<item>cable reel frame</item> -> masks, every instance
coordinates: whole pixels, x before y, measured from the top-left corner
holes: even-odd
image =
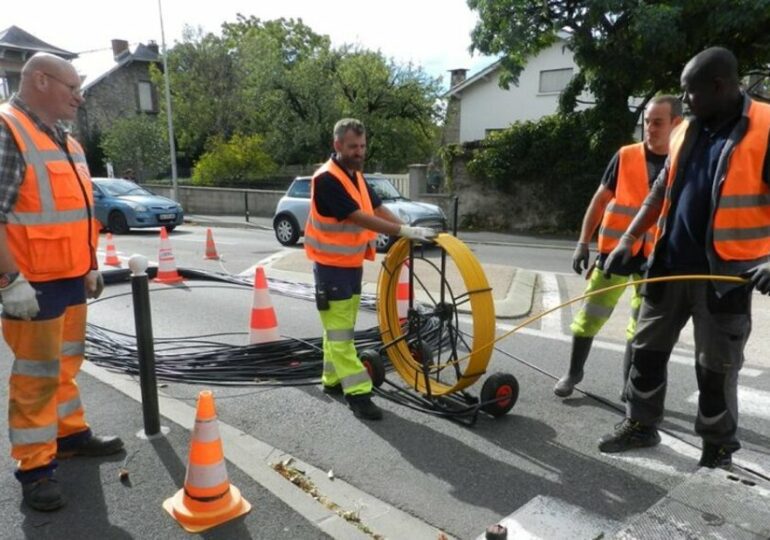
[[[472,252],[462,241],[451,235],[441,233],[434,241],[441,250],[440,268],[429,262],[439,272],[441,284],[438,301],[424,289],[434,303],[431,311],[425,311],[425,306],[415,304],[415,265],[414,243],[402,238],[394,244],[384,258],[378,280],[378,306],[377,311],[384,352],[404,382],[424,397],[410,396],[412,401],[417,401],[443,415],[470,417],[472,423],[480,409],[494,416],[501,416],[512,408],[518,396],[518,383],[513,375],[496,373],[487,379],[481,392],[482,402],[464,391],[485,374],[493,349],[487,345],[495,339],[495,315],[492,291],[482,267]],[[410,300],[406,322],[398,319],[397,290],[402,266],[408,262]],[[451,258],[460,273],[466,292],[456,298],[446,279],[447,255]],[[459,328],[458,305],[470,302],[473,331],[470,345],[465,339],[464,334]],[[439,322],[438,337],[424,334],[424,319],[434,316]],[[454,382],[441,382],[441,372],[451,366],[454,372]],[[471,352],[462,356],[457,346],[458,340]],[[449,358],[442,364],[442,350],[450,349]]]

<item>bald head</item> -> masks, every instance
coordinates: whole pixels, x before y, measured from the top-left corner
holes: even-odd
[[[71,121],[75,119],[78,107],[83,103],[83,99],[80,87],[80,77],[71,63],[57,56],[47,53],[37,53],[26,62],[22,69],[19,96],[29,108],[39,116],[46,124],[53,125],[59,120]]]
[[[696,117],[706,121],[710,121],[731,113],[740,100],[740,83],[737,60],[731,51],[722,47],[711,47],[697,54],[686,63],[681,75],[681,83],[684,94],[684,101]]]

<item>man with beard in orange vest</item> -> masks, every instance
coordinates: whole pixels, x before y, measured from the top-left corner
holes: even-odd
[[[770,106],[753,100],[741,91],[737,60],[729,50],[714,46],[696,55],[685,65],[681,75],[684,102],[694,116],[672,135],[668,164],[618,244],[606,260],[605,271],[609,273],[632,257],[632,244],[657,222],[658,226],[648,277],[701,274],[747,276],[748,285],[721,281],[684,280],[646,284],[632,348],[632,366],[626,390],[627,404],[626,418],[599,441],[599,450],[607,454],[656,445],[661,441],[657,429],[663,418],[667,379],[667,361],[682,328],[692,317],[695,343],[695,369],[699,392],[695,430],[703,442],[699,466],[731,468],[733,453],[739,449],[737,384],[751,327],[751,289],[770,295],[770,169],[767,150],[770,131]]]
[[[3,335],[14,356],[9,385],[9,432],[13,456],[18,462],[16,477],[22,484],[23,501],[31,508],[43,511],[57,510],[64,504],[61,489],[54,477],[57,460],[75,456],[104,456],[122,451],[123,443],[119,438],[94,435],[85,421],[83,406],[75,379],[82,363],[85,347],[86,299],[99,297],[104,286],[96,259],[99,226],[94,218],[91,180],[82,147],[60,127],[60,121],[73,121],[83,100],[78,73],[70,63],[51,54],[37,53],[23,66],[19,93],[0,107],[0,288]]]

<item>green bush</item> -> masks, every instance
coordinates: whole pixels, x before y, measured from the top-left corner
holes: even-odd
[[[518,122],[507,129],[493,133],[470,152],[471,156],[467,164],[468,171],[473,179],[484,182],[505,193],[515,195],[517,185],[524,183],[538,183],[545,201],[549,201],[563,229],[572,230],[579,228],[586,207],[599,181],[609,159],[616,149],[596,148],[592,131],[591,110],[563,115],[547,116],[536,122]]]
[[[211,139],[208,144],[208,149],[195,164],[192,175],[193,185],[206,186],[235,185],[244,186],[258,184],[260,180],[277,169],[276,164],[264,150],[262,137],[258,135],[243,135],[237,134],[228,140],[218,136]]]

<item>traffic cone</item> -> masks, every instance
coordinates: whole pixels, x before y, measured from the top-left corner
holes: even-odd
[[[220,258],[217,252],[213,237],[212,231],[208,227],[206,238],[206,246],[204,259],[211,260],[219,260]]]
[[[203,531],[250,512],[251,504],[242,497],[239,490],[229,483],[217,421],[216,411],[212,391],[204,390],[199,393],[194,430],[193,431],[185,478],[184,487],[163,502],[163,507],[186,531],[194,533]]]
[[[401,268],[396,292],[397,312],[400,321],[407,318],[410,298],[409,277],[409,262],[405,261]]]
[[[117,267],[121,267],[122,263],[118,257],[111,233],[107,233],[107,238],[106,255],[103,264]]]
[[[170,241],[167,232],[165,228],[160,228],[160,235],[159,263],[156,277],[154,281],[161,283],[174,284],[184,281],[177,271]]]
[[[253,302],[250,320],[250,344],[277,341],[281,339],[278,330],[276,315],[270,299],[267,282],[263,267],[257,267],[255,272]]]

